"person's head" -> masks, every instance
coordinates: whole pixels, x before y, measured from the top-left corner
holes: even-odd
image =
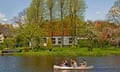
[[[69,61],[65,60],[63,61],[66,63]]]
[[[71,59],[72,62],[76,62],[76,60],[75,59]]]
[[[84,58],[83,61],[86,61]]]

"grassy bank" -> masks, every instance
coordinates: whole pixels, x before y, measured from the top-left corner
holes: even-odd
[[[24,52],[24,51],[20,53],[14,53],[14,55],[19,56],[37,56],[44,55],[59,56],[103,56],[116,55],[120,55],[120,48],[115,48],[117,49],[113,48],[93,48],[92,51],[88,51],[88,48],[53,48],[52,51],[50,51],[47,49],[33,50],[29,50],[28,52]]]

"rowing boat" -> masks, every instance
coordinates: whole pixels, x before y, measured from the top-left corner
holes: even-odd
[[[74,67],[70,67],[62,66],[54,65],[54,69],[58,69],[65,70],[78,70],[89,69],[93,69],[95,67],[93,65],[89,66],[82,66]]]

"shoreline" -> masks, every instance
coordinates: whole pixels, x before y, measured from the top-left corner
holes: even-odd
[[[116,55],[120,55],[120,48],[115,48],[117,49],[111,48],[93,48],[92,51],[88,51],[88,49],[86,48],[53,48],[52,51],[47,50],[43,50],[35,51],[31,50],[28,52],[23,52],[17,53],[17,52],[12,55],[17,56],[105,56]]]

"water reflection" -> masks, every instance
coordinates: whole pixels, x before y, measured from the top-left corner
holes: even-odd
[[[48,56],[50,57],[44,56],[32,56],[34,57],[30,56],[20,57],[7,56],[3,56],[1,57],[0,58],[0,72],[53,72],[53,66],[52,68],[53,64],[53,57],[52,57]]]
[[[59,57],[43,56],[25,56],[21,57],[17,56],[18,57],[14,56],[0,56],[0,72],[120,72],[120,56],[116,56],[102,57]],[[76,59],[78,64],[81,62],[82,58],[85,58],[87,61],[89,66],[90,65],[94,65],[95,68],[90,70],[54,70],[53,67],[54,64],[59,65],[60,65],[63,60],[68,60],[69,64],[70,63],[70,59]]]

